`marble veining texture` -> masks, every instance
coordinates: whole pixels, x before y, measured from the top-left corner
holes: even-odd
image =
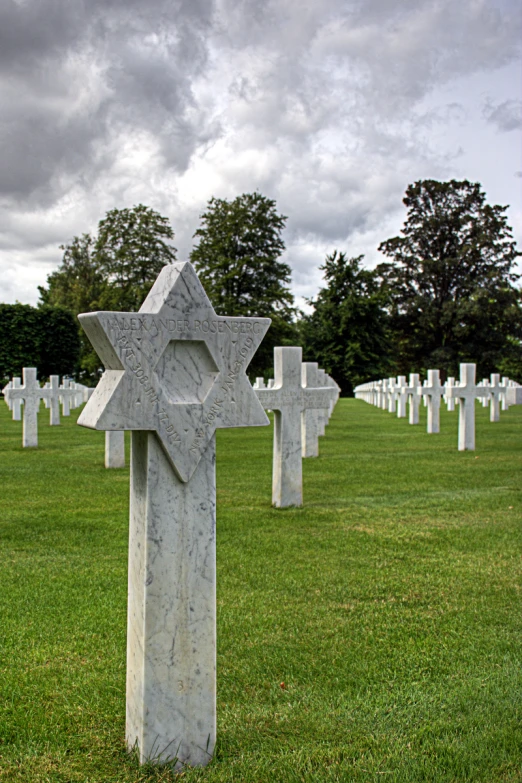
[[[137,743],[141,761],[165,762],[174,760],[191,766],[206,765],[212,756],[216,735],[216,627],[215,604],[216,579],[215,566],[216,529],[215,506],[215,437],[211,439],[190,481],[186,484],[177,478],[155,434],[146,432],[133,432],[131,438],[131,479],[127,667],[127,710],[126,733],[129,749]]]
[[[125,467],[125,435],[123,431],[105,431],[105,467],[108,469],[117,469]]]

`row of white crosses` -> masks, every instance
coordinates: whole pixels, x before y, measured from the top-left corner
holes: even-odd
[[[476,364],[464,363],[460,366],[460,379],[457,383],[453,377],[448,378],[446,384],[441,384],[439,370],[428,370],[427,378],[421,386],[419,374],[411,373],[407,384],[405,376],[380,380],[359,385],[354,391],[357,398],[393,413],[397,412],[398,417],[406,417],[406,405],[409,404],[409,424],[418,424],[420,400],[423,399],[427,409],[427,432],[431,434],[440,432],[440,412],[441,398],[445,399],[449,411],[455,409],[455,403],[459,403],[459,425],[458,450],[475,450],[475,399],[482,399],[485,405],[490,404],[490,421],[495,422],[499,421],[500,409],[507,410],[509,404],[522,404],[522,388],[505,376],[501,379],[499,374],[491,374],[490,380],[484,379],[480,384],[476,384]]]
[[[256,378],[254,389],[265,410],[274,411],[274,429],[272,502],[275,507],[301,506],[303,502],[302,458],[319,456],[319,437],[325,434],[325,428],[341,391],[335,381],[314,362],[302,362],[302,349],[298,347],[274,347],[275,378],[269,380],[265,387],[263,378]]]
[[[263,406],[275,411],[274,458],[278,505],[301,504],[302,414],[310,410],[330,413],[339,391],[328,378],[323,386],[311,378],[317,365],[302,364],[301,348],[275,348],[275,377],[271,389],[253,389],[245,372],[270,324],[269,319],[217,316],[190,262],[164,267],[138,313],[103,312],[80,315],[80,322],[107,369],[77,423],[103,431],[131,431],[130,518],[128,605],[126,742],[130,751],[137,745],[140,761],[170,762],[176,765],[205,765],[212,757],[216,734],[216,520],[215,431],[219,428],[269,425]]]
[[[19,377],[13,378],[3,389],[4,398],[12,414],[13,420],[23,420],[22,446],[28,448],[38,447],[38,413],[41,400],[44,400],[46,407],[50,409],[50,426],[56,426],[60,424],[60,411],[59,406],[61,402],[63,416],[70,416],[70,409],[77,407],[89,393],[88,388],[64,378],[61,386],[58,375],[51,375],[49,382],[42,387],[38,381],[36,368],[23,368],[22,373],[23,383]]]
[[[59,407],[61,403],[63,416],[69,416],[71,410],[81,406],[83,402],[87,402],[94,389],[64,377],[61,386],[57,375],[50,376],[50,380],[41,387],[38,381],[36,368],[23,368],[23,385],[19,377],[13,378],[3,389],[4,398],[12,414],[13,420],[21,421],[23,409],[23,447],[38,447],[38,421],[37,416],[42,399],[46,408],[50,409],[50,425],[60,425],[60,412]],[[125,468],[125,455],[124,432],[105,432],[105,468]]]

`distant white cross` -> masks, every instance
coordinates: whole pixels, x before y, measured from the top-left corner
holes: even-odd
[[[265,409],[274,411],[274,441],[272,501],[275,507],[302,506],[302,430],[301,417],[306,410],[320,410],[328,407],[333,390],[329,388],[302,388],[302,349],[298,347],[274,347],[275,384],[272,389],[256,389],[258,398]]]
[[[37,379],[37,368],[23,368],[23,385],[11,388],[10,395],[13,400],[19,400],[23,399],[24,403],[23,414],[23,436],[22,443],[23,447],[30,448],[37,447],[38,443],[38,421],[37,416],[40,404],[40,400],[45,396],[45,391],[40,386]]]
[[[444,388],[440,383],[440,379],[439,370],[428,370],[428,374],[427,381],[423,388],[423,394],[427,399],[428,414],[427,417],[427,432],[430,434],[439,433],[440,429],[440,412],[441,396],[444,392]]]

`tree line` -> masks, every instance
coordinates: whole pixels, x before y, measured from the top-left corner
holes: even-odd
[[[502,205],[489,205],[479,182],[419,180],[408,187],[403,201],[408,213],[400,235],[383,241],[378,248],[388,260],[371,269],[365,268],[363,256],[333,249],[320,268],[325,280],[316,297],[308,300],[310,313],[299,312],[290,289],[291,269],[282,259],[285,247],[282,235],[287,218],[277,211],[276,202],[255,191],[230,200],[211,198],[202,214],[190,258],[217,313],[272,318],[272,326],[248,371],[254,376],[271,373],[273,345],[302,345],[305,360],[316,361],[338,381],[344,394],[351,394],[355,385],[370,379],[436,367],[445,375],[457,375],[460,361],[476,361],[480,377],[496,370],[522,381],[522,313],[516,261],[519,255]],[[63,247],[62,263],[40,288],[40,305],[33,309],[44,322],[55,309],[62,319],[95,310],[137,311],[163,265],[177,260],[173,231],[168,219],[141,203],[131,209],[112,209],[98,225],[97,235],[84,234]],[[80,328],[70,326],[72,338],[60,340],[69,371],[86,383],[95,383],[103,367]],[[0,343],[0,377],[20,373],[22,355]],[[0,321],[11,308],[29,307],[1,305]]]

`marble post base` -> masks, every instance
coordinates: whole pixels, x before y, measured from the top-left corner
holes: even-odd
[[[458,446],[458,451],[475,450],[475,402],[474,398],[460,399],[459,413]]]
[[[125,438],[124,431],[105,431],[105,467],[109,469],[112,468],[116,469],[125,467]]]
[[[318,439],[319,435],[318,428],[318,412],[314,410],[306,410],[302,412],[302,457],[317,457],[319,454],[319,443]]]
[[[272,502],[275,507],[302,506],[303,501],[302,484],[302,453],[301,430],[301,412],[292,410],[286,411],[283,416],[277,409],[274,413],[274,440],[273,463]]]
[[[176,767],[206,765],[212,757],[216,735],[216,585],[215,550],[215,435],[211,440],[189,482],[184,484],[178,479],[155,434],[136,430],[131,436],[131,477],[128,610],[126,739],[129,750],[138,747],[140,762],[153,761],[158,763],[175,762]]]

